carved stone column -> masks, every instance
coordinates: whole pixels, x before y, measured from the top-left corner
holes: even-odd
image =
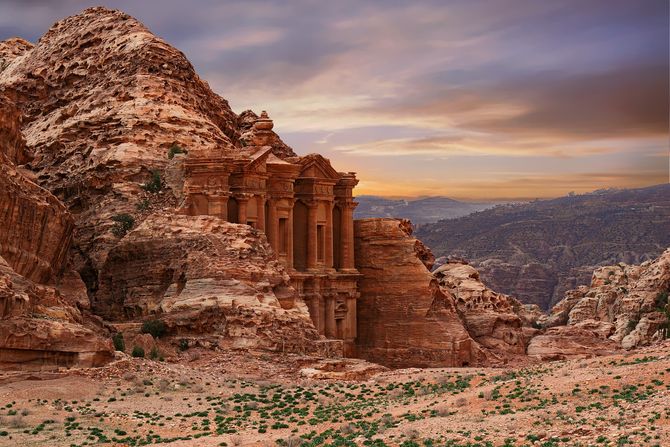
[[[247,222],[247,206],[249,201],[249,197],[239,197],[237,198],[238,206],[238,223],[242,224],[246,224]]]
[[[276,253],[279,253],[279,248],[278,244],[279,240],[278,227],[278,221],[276,203],[275,199],[268,198],[268,228],[265,229],[266,235],[270,244]]]
[[[288,213],[287,232],[287,251],[286,266],[288,270],[293,270],[294,264],[294,249],[293,240],[294,234],[293,230],[294,224],[294,214],[293,212],[295,203],[295,199],[291,199],[289,202],[290,207],[291,207]]]
[[[335,313],[336,297],[332,295],[324,296],[325,304],[325,333],[326,337],[331,338],[336,338],[337,334],[335,318]]]
[[[332,269],[334,264],[333,259],[333,209],[334,205],[333,202],[328,202],[326,205],[326,214],[325,237],[325,268]]]
[[[219,217],[227,221],[227,212],[228,195],[220,193],[216,193],[209,196],[208,207],[208,214],[210,215]]]
[[[257,219],[256,228],[259,230],[264,231],[266,230],[265,225],[265,197],[258,195],[260,196],[256,196],[257,214]]]
[[[306,266],[308,270],[316,270],[317,268],[318,247],[317,234],[317,219],[318,201],[311,201],[307,203],[307,253]]]
[[[342,266],[341,270],[345,272],[350,271],[355,272],[354,249],[353,211],[357,203],[352,201],[348,201],[346,202],[342,202],[341,213],[342,222],[341,223],[341,229],[342,235],[341,240]]]

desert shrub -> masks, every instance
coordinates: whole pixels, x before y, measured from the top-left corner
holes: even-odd
[[[113,234],[119,237],[124,237],[133,227],[135,222],[134,217],[126,213],[116,214],[117,215],[112,216],[112,219],[115,223],[112,229]]]
[[[661,292],[656,296],[655,303],[657,308],[663,310],[668,304],[668,300],[669,292],[667,291],[663,291],[665,292]]]
[[[138,346],[134,346],[132,350],[132,357],[135,357],[142,358],[145,356],[145,352],[143,348]]]
[[[117,351],[121,351],[121,352],[125,351],[125,343],[124,338],[122,333],[116,333],[112,338],[115,350]]]
[[[189,152],[176,144],[173,144],[168,151],[168,157],[169,159],[173,159],[175,155],[180,154],[186,154]]]
[[[152,179],[142,185],[142,187],[145,191],[153,193],[157,193],[161,190],[163,185],[161,176],[159,171],[155,170],[152,173]]]
[[[160,353],[157,347],[155,346],[151,349],[150,354],[150,359],[155,360],[159,358],[160,357]]]
[[[629,330],[629,331],[633,331],[637,326],[639,322],[639,317],[630,319],[627,326]]]
[[[150,207],[150,202],[148,199],[144,199],[142,200],[136,204],[136,207],[138,211],[144,211],[149,209]]]
[[[155,338],[159,338],[166,333],[166,327],[164,322],[160,320],[156,319],[151,319],[153,320],[148,320],[144,322],[141,329],[141,333],[147,333],[151,334]]]
[[[188,350],[189,346],[188,340],[186,339],[181,339],[179,340],[179,344],[178,346],[180,351],[184,351]]]

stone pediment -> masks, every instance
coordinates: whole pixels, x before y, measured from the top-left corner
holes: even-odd
[[[244,171],[249,172],[265,172],[266,168],[265,166],[269,156],[272,152],[272,148],[268,146],[264,146],[256,152],[250,156],[251,159],[248,164],[244,167]]]
[[[301,169],[299,177],[316,178],[322,178],[326,179],[339,180],[340,175],[330,164],[329,160],[318,154],[310,154],[301,158],[299,162]]]

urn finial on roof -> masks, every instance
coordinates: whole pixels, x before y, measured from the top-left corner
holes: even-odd
[[[269,117],[266,111],[263,109],[259,118],[255,121],[254,126],[256,130],[264,131],[268,131],[272,130],[273,126],[273,121]]]

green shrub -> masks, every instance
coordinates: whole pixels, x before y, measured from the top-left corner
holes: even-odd
[[[138,211],[144,211],[149,209],[150,207],[150,202],[148,199],[144,199],[142,200],[136,204],[136,207]]]
[[[173,159],[175,155],[180,154],[186,154],[189,152],[179,146],[180,145],[175,144],[168,149],[168,157],[169,159]]]
[[[188,340],[186,339],[181,339],[179,340],[179,344],[178,346],[180,351],[184,351],[188,350],[189,346]]]
[[[150,354],[150,359],[155,360],[159,358],[160,357],[160,353],[157,347],[155,346],[151,349]]]
[[[112,216],[112,219],[115,223],[112,229],[113,234],[119,237],[124,237],[133,227],[135,222],[134,217],[126,213],[116,214],[117,215]]]
[[[125,351],[125,343],[124,338],[122,333],[116,333],[112,338],[115,350],[117,351],[121,351],[121,352]]]
[[[161,190],[163,185],[161,176],[159,171],[155,170],[152,173],[152,177],[150,181],[142,185],[142,188],[146,191],[153,193],[157,193]]]
[[[667,291],[663,291],[665,292],[660,292],[657,296],[655,301],[657,309],[663,310],[668,304],[668,300],[669,292]]]
[[[166,327],[164,322],[157,319],[149,320],[144,322],[141,329],[141,333],[147,333],[151,334],[155,338],[159,338],[166,333]]]
[[[132,352],[132,357],[135,357],[142,358],[145,356],[145,352],[143,348],[138,346],[134,346]]]

